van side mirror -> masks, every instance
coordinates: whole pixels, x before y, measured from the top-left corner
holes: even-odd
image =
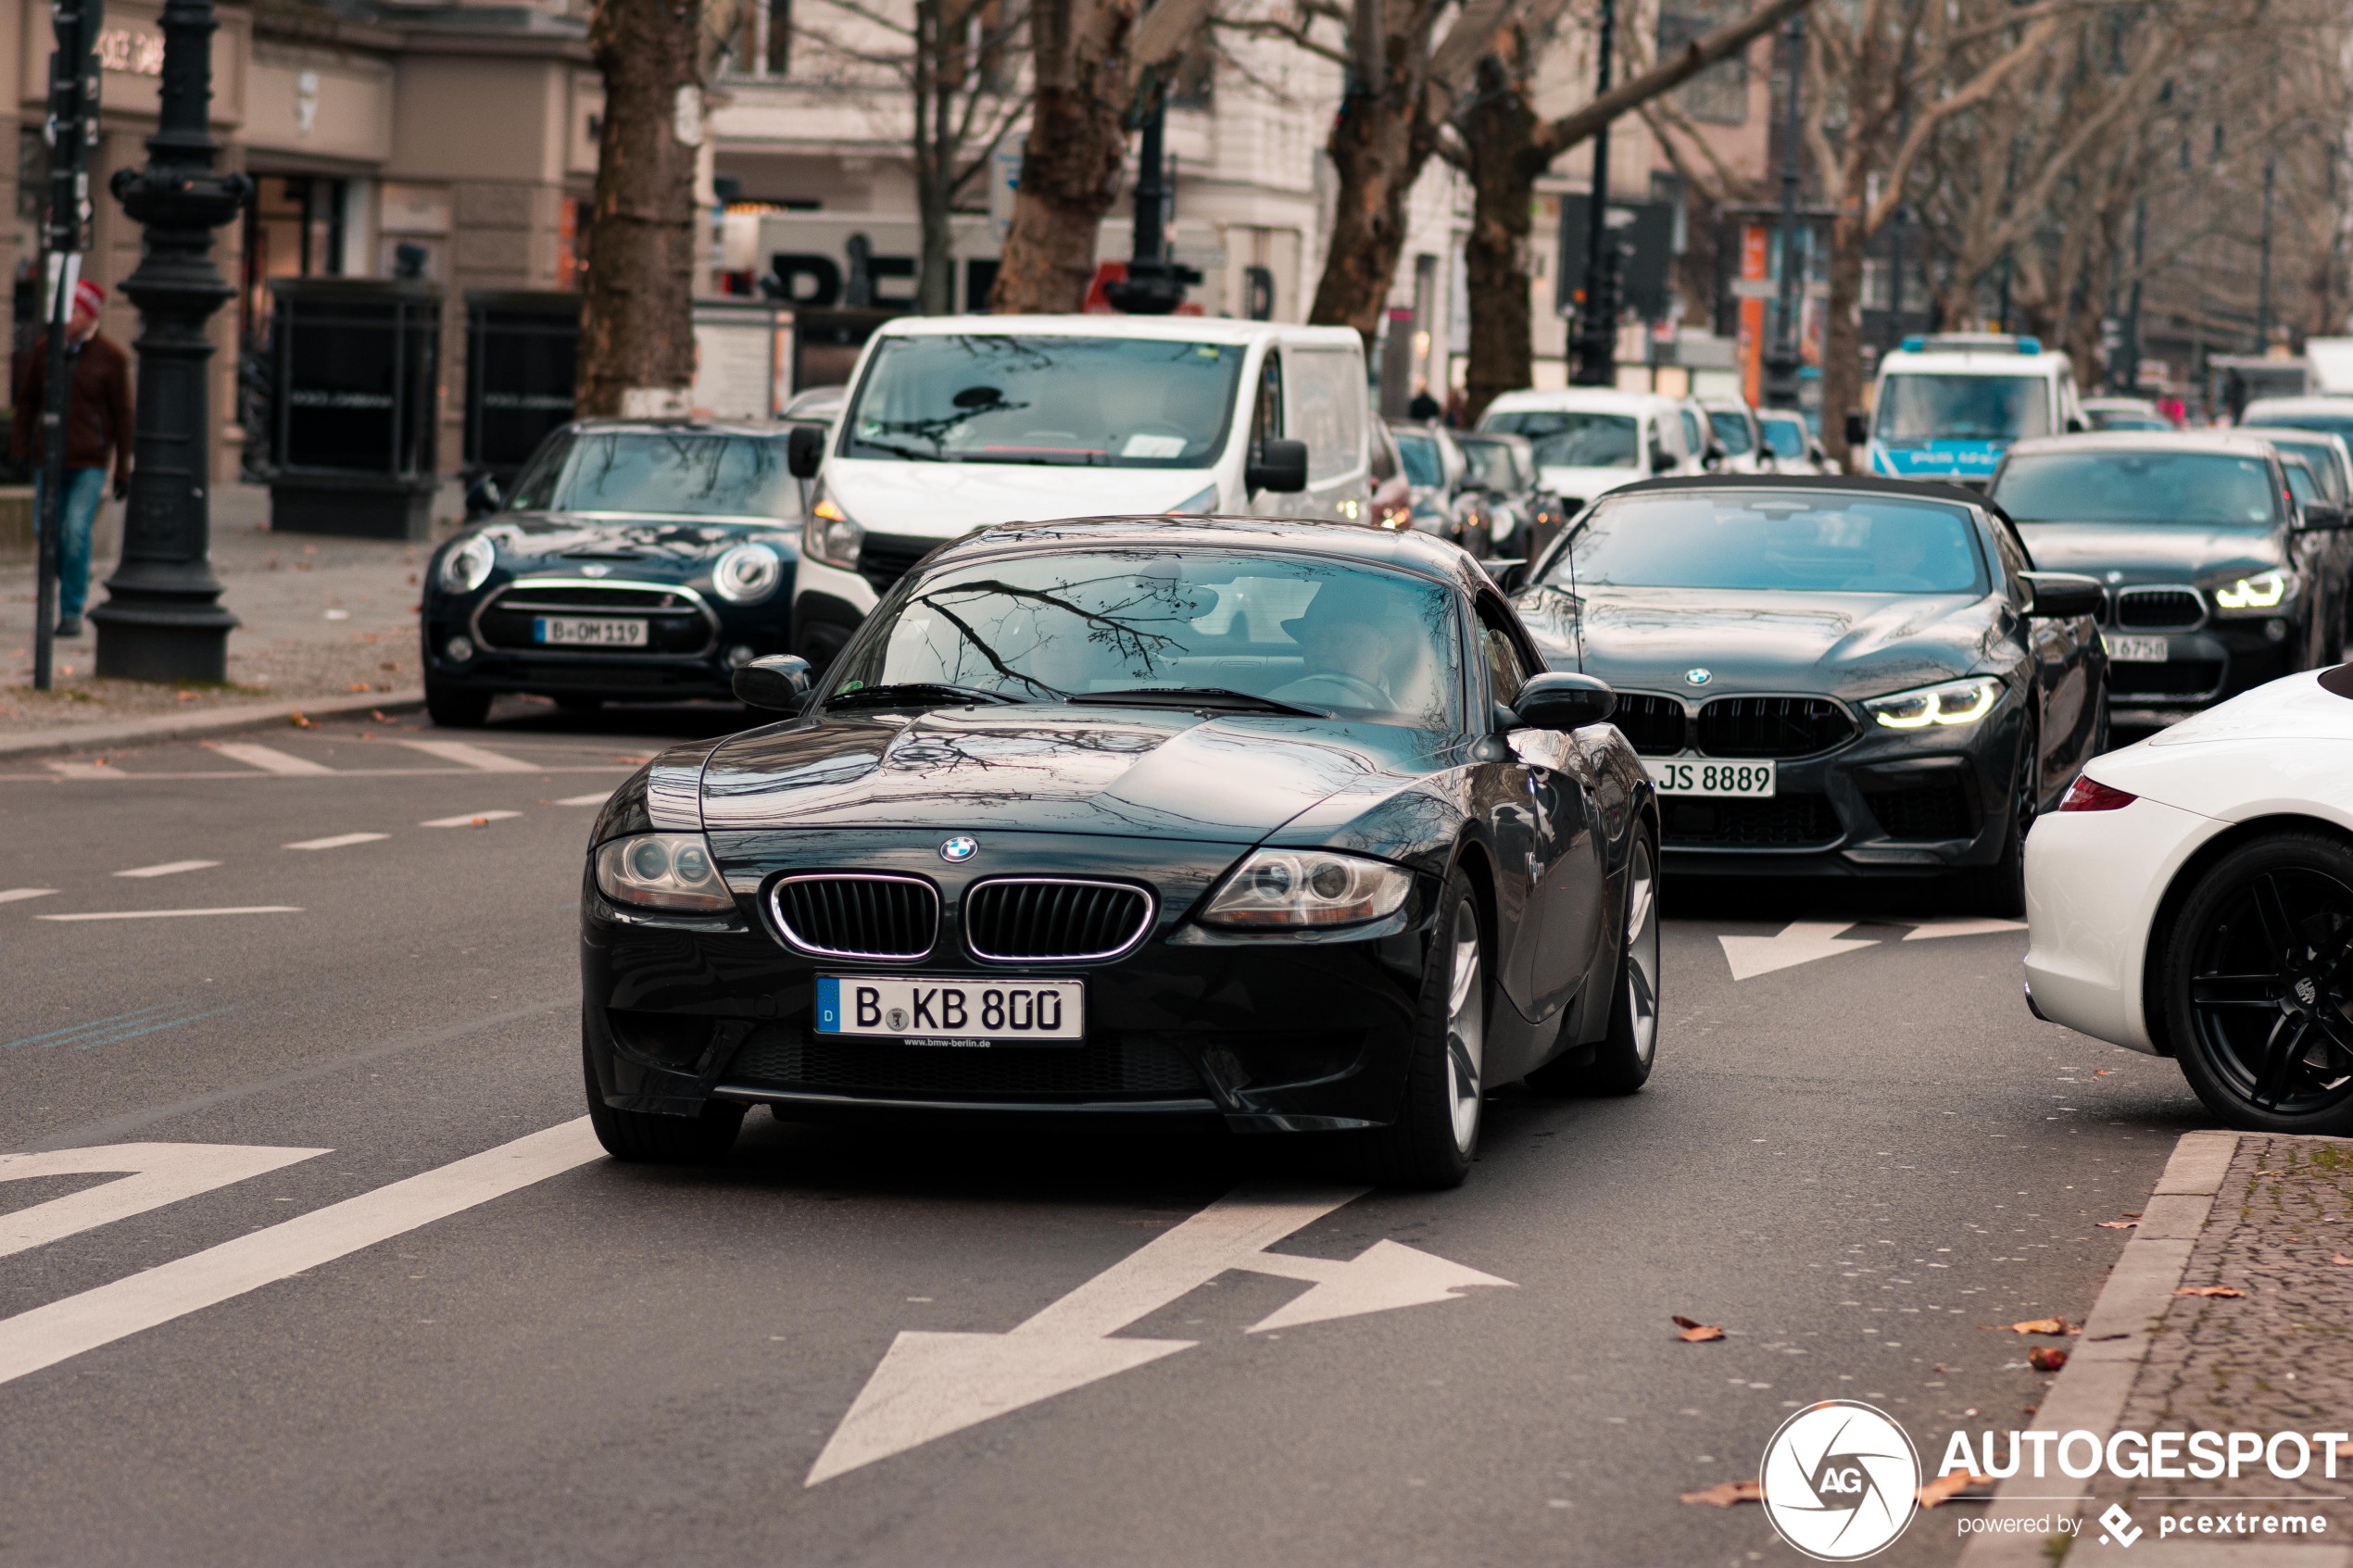
[[[1616,697],[1611,686],[1598,678],[1579,673],[1555,671],[1534,676],[1522,686],[1513,708],[1520,726],[1564,733],[1607,721],[1615,712]]]
[[[1654,450],[1650,465],[1652,471],[1656,474],[1672,473],[1679,465],[1679,460],[1670,453],[1662,448]]]
[[[1858,447],[1868,444],[1869,437],[1869,418],[1860,410],[1848,410],[1844,417],[1844,433],[1847,445],[1851,447]]]
[[[2021,580],[2031,587],[2032,598],[2026,613],[2038,620],[2067,620],[2098,615],[2106,605],[2106,589],[2096,579],[2080,574],[2052,571],[2029,571],[2020,573]]]
[[[2296,532],[2318,532],[2340,530],[2353,525],[2353,514],[2348,514],[2347,508],[2328,503],[2313,502],[2304,505]]]
[[[483,474],[467,486],[464,495],[464,513],[467,522],[477,521],[497,512],[502,504],[503,498],[499,488],[492,475]]]
[[[734,670],[731,687],[736,699],[752,708],[797,713],[805,707],[813,686],[811,668],[807,659],[792,655],[776,655],[756,659]]]
[[[1286,438],[1268,438],[1258,444],[1246,468],[1245,482],[1249,490],[1292,494],[1306,490],[1308,482],[1308,451],[1305,442]]]
[[[822,465],[826,433],[823,428],[808,425],[798,425],[790,431],[787,440],[787,469],[794,478],[806,481],[816,477]]]

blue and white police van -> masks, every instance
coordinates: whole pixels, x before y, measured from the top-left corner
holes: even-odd
[[[1879,365],[1872,413],[1861,433],[1849,427],[1850,445],[1861,445],[1857,434],[1868,437],[1866,471],[1884,476],[1986,484],[2011,441],[2086,429],[2070,361],[2065,354],[2045,350],[2036,338],[1991,333],[1956,333],[1908,337]]]

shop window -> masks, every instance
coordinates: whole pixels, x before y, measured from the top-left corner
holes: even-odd
[[[334,177],[260,174],[256,177],[256,194],[244,214],[244,259],[241,323],[249,341],[265,332],[271,306],[267,284],[272,278],[337,276],[346,274],[346,220],[349,182]]]
[[[729,69],[756,77],[785,77],[790,72],[792,34],[791,0],[756,0],[743,7],[732,44]]]

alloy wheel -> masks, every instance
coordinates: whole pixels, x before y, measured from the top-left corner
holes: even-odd
[[[1625,951],[1629,1012],[1633,1026],[1635,1056],[1645,1066],[1655,1054],[1657,1037],[1661,939],[1656,903],[1657,882],[1653,851],[1647,837],[1637,837],[1630,858]]]
[[[1485,1002],[1478,917],[1467,899],[1456,908],[1453,935],[1452,975],[1446,1040],[1448,1101],[1455,1148],[1466,1154],[1475,1143],[1478,1123],[1482,1074]]]
[[[2189,985],[2189,1011],[2199,1047],[2223,1088],[2254,1109],[2280,1117],[2313,1117],[2353,1098],[2353,886],[2321,869],[2281,869],[2262,871],[2234,891],[2196,939]]]

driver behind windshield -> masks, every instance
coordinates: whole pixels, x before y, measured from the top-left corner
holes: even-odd
[[[1396,709],[1395,694],[1410,681],[1420,637],[1404,599],[1365,578],[1343,576],[1326,580],[1302,613],[1279,623],[1299,646],[1308,672],[1268,694],[1280,700],[1309,706],[1383,710]]]

